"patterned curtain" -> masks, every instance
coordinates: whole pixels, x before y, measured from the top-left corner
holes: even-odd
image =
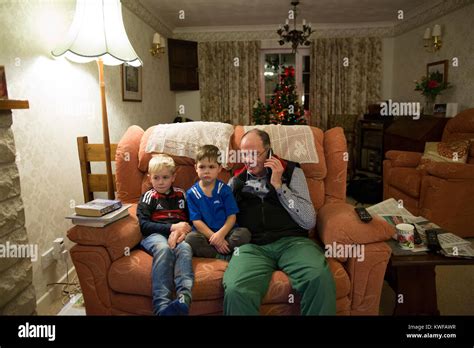
[[[311,51],[310,106],[313,125],[326,130],[328,126],[328,115],[355,114],[361,115],[366,112],[368,104],[377,102],[380,98],[382,62],[382,42],[380,38],[323,38],[312,41]]]
[[[207,121],[228,122],[232,124],[246,125],[250,124],[250,119],[254,102],[258,99],[258,71],[260,43],[256,41],[226,41],[222,42],[202,42],[198,43],[199,75],[202,120]]]

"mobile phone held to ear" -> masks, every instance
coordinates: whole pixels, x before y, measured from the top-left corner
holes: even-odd
[[[273,155],[273,152],[271,148],[270,148],[267,153],[267,159],[271,159]],[[267,174],[271,176],[272,174],[272,172],[271,168],[267,167],[266,168]]]

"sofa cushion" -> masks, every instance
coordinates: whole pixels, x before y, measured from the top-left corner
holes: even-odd
[[[142,250],[134,250],[130,255],[121,258],[117,260],[111,265],[108,276],[108,281],[111,288],[118,293],[147,296],[151,296],[152,288],[151,278],[152,258],[149,254]],[[193,258],[193,268],[195,275],[195,281],[193,289],[193,301],[221,299],[224,295],[222,280],[225,270],[228,264],[226,261],[215,259],[197,258]],[[296,292],[292,291],[288,276],[279,270],[273,273],[269,289],[262,303],[266,304],[271,303],[288,303],[290,293],[295,294],[295,303],[299,298]],[[329,266],[334,275],[336,283],[336,291],[337,299],[348,295],[350,290],[350,281],[346,272],[341,264],[335,260],[329,259]]]
[[[420,196],[420,192],[422,175],[422,171],[416,170],[415,168],[401,167],[396,167],[391,169],[390,174],[390,185],[407,194],[412,197],[416,198]]]
[[[140,188],[137,184],[142,180],[143,172],[138,169],[139,157],[139,144],[144,133],[143,129],[137,126],[130,126],[119,142],[117,148],[115,157],[116,175],[115,173],[116,182],[117,199],[125,203],[137,203],[138,200],[141,194]]]
[[[123,257],[113,263],[109,271],[108,278],[110,287],[115,291],[122,293],[147,296],[151,296],[152,290],[151,276],[152,260],[152,256],[142,250],[135,250],[127,257]],[[193,268],[195,275],[195,284],[193,288],[193,296],[194,300],[204,300],[219,299],[223,297],[223,293],[222,280],[224,272],[227,267],[227,262],[221,260],[215,259],[193,258]]]
[[[468,158],[470,145],[470,140],[458,140],[460,141],[442,142],[426,142],[425,147],[424,153],[421,159],[420,169],[424,169],[423,167],[430,162],[439,162],[462,163],[466,163]]]

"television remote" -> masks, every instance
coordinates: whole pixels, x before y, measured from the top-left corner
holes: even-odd
[[[422,240],[420,235],[414,223],[410,224],[414,227],[414,241],[415,245],[417,245],[422,244]]]
[[[372,219],[372,217],[366,209],[367,208],[361,207],[355,207],[354,209],[357,214],[362,222],[367,223],[371,221]]]
[[[441,246],[438,239],[438,231],[435,229],[429,229],[425,231],[427,242],[427,246],[430,251],[437,252],[441,250]]]

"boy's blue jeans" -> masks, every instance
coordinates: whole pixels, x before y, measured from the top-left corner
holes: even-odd
[[[149,253],[153,256],[152,275],[152,301],[154,314],[158,315],[161,311],[165,309],[172,300],[172,293],[175,288],[178,300],[182,296],[187,296],[190,301],[192,297],[191,293],[194,280],[194,276],[192,266],[192,250],[189,244],[184,241],[180,243],[173,249],[169,247],[167,238],[160,234],[154,233],[141,241],[141,246]]]

